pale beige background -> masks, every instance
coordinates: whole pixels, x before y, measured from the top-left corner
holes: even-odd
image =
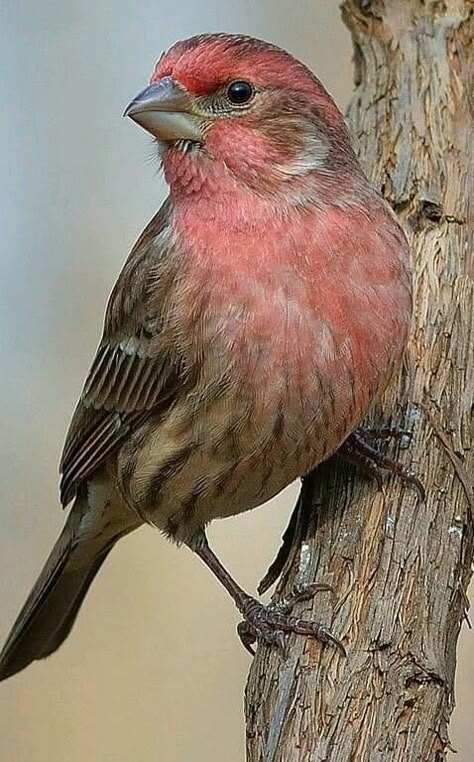
[[[206,30],[240,31],[270,39],[289,49],[313,67],[343,107],[352,88],[350,39],[340,21],[337,0],[306,1],[164,0],[0,0],[1,121],[0,162],[0,226],[2,242],[0,264],[0,513],[0,640],[4,638],[63,522],[57,499],[57,464],[66,427],[97,341],[107,294],[133,241],[166,194],[153,163],[145,161],[151,152],[146,135],[120,116],[124,105],[145,84],[157,55],[173,41]],[[242,694],[250,660],[235,638],[236,613],[227,597],[186,549],[178,551],[149,528],[122,542],[102,571],[85,604],[71,638],[54,658],[33,667],[0,687],[0,762],[240,762],[244,759]],[[295,494],[294,488],[270,506],[211,528],[211,536],[223,559],[251,591],[275,551]],[[459,762],[471,761],[474,638],[464,631],[461,641],[456,713],[451,733]]]

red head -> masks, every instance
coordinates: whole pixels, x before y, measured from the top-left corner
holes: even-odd
[[[188,190],[202,190],[205,177],[217,173],[238,184],[260,193],[264,191],[275,193],[297,187],[307,195],[308,187],[315,178],[341,178],[359,171],[342,116],[331,97],[310,70],[286,52],[271,44],[241,35],[213,34],[198,36],[176,43],[158,62],[153,73],[150,86],[131,103],[126,112],[159,140],[165,172],[172,189],[188,184]]]

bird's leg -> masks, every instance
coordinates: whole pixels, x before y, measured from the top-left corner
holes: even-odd
[[[204,532],[200,530],[187,545],[196,553],[230,594],[243,618],[239,624],[237,630],[243,644],[250,653],[254,654],[253,645],[258,638],[268,643],[283,646],[285,633],[294,633],[315,638],[324,643],[333,643],[344,651],[343,647],[339,640],[333,636],[327,628],[321,624],[289,615],[287,611],[297,600],[306,599],[321,589],[321,585],[295,594],[291,600],[285,601],[285,612],[279,610],[278,605],[272,606],[265,606],[246,593],[235,581],[222,564],[209,546]]]
[[[396,429],[365,430],[359,427],[345,441],[337,452],[338,456],[356,465],[358,469],[377,482],[380,490],[382,486],[382,474],[384,470],[396,475],[405,483],[413,487],[416,491],[421,502],[425,501],[425,490],[420,480],[400,462],[386,456],[371,444],[368,440],[390,438],[396,438],[400,439],[407,436],[407,432]]]

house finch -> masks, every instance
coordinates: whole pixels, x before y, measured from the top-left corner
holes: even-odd
[[[0,657],[1,679],[54,652],[68,635],[89,586],[116,541],[145,522],[196,552],[230,592],[245,621],[245,632],[272,640],[279,630],[329,637],[319,625],[266,609],[238,587],[206,543],[205,527],[212,519],[233,515],[260,505],[334,453],[360,422],[374,398],[382,392],[402,360],[412,309],[409,255],[405,237],[389,206],[369,184],[358,164],[340,111],[317,78],[289,54],[270,44],[243,36],[212,33],[176,43],[158,62],[149,85],[135,98],[124,113],[155,136],[170,196],[136,242],[111,294],[106,313],[103,335],[69,428],[61,464],[61,498],[64,505],[74,500],[66,525],[15,624]]]

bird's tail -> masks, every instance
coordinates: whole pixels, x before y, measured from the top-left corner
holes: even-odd
[[[71,510],[65,526],[42,570],[38,579],[19,614],[0,655],[0,681],[13,675],[28,666],[32,661],[44,658],[54,652],[63,642],[70,632],[85,596],[95,576],[117,540],[137,526],[136,522],[112,521],[105,514],[104,510],[94,510],[89,506],[86,495],[80,495]]]

